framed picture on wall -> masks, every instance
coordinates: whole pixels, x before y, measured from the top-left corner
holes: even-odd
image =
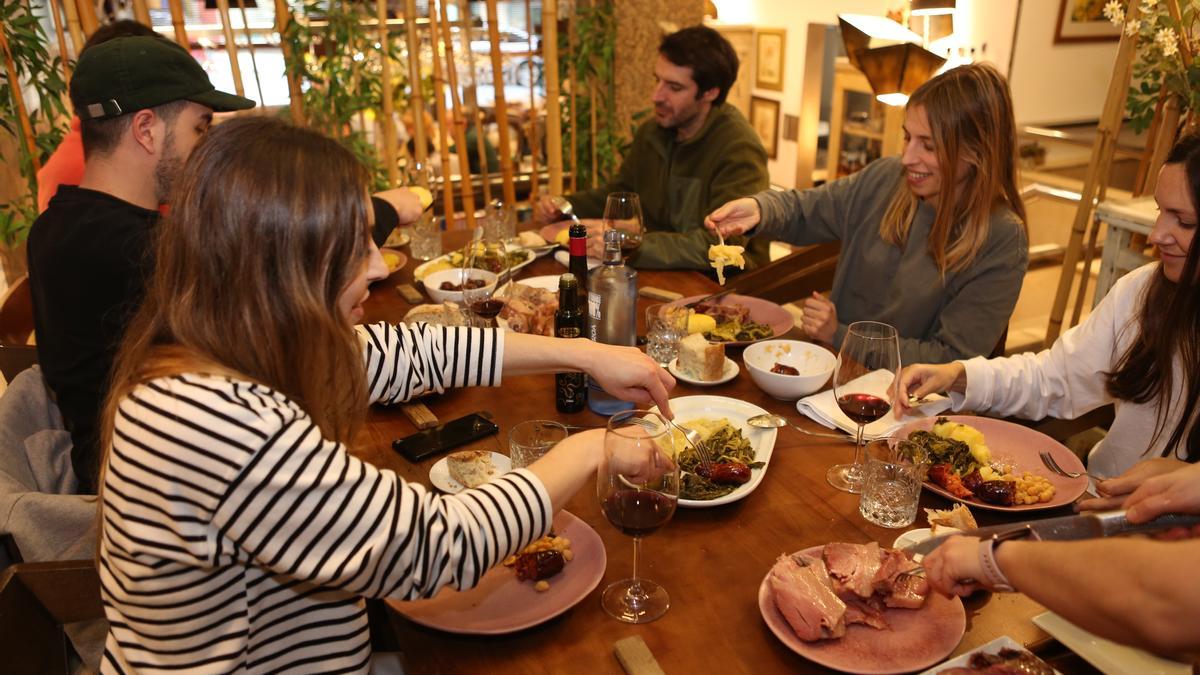
[[[777,91],[783,91],[784,73],[784,65],[786,29],[758,29],[756,36],[756,87]]]
[[[1114,41],[1119,39],[1122,27],[1113,25],[1103,14],[1104,0],[1062,0],[1057,20],[1054,42],[1059,43]]]
[[[780,111],[780,101],[753,96],[750,102],[750,122],[760,139],[770,159],[776,159],[778,150],[778,138]]]

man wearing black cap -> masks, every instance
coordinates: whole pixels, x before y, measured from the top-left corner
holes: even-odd
[[[95,492],[98,463],[99,418],[110,368],[126,324],[142,296],[144,282],[152,268],[150,241],[163,203],[188,154],[210,126],[214,112],[250,109],[255,101],[216,90],[201,67],[181,46],[157,36],[122,37],[93,47],[81,56],[70,85],[71,100],[80,121],[86,162],[80,186],[62,186],[29,232],[28,257],[39,361],[73,439],[72,461],[82,494]]]

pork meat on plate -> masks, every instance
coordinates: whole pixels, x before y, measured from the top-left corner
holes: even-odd
[[[777,608],[800,638],[807,641],[842,637],[848,624],[861,623],[882,631],[890,627],[884,613],[887,608],[919,609],[923,604],[930,587],[922,577],[903,575],[917,566],[902,551],[885,549],[873,542],[866,544],[835,543],[824,546],[821,560],[801,554],[780,557],[771,571],[769,585]]]

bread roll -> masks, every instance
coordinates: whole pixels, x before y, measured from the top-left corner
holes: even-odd
[[[695,380],[712,382],[721,379],[724,370],[725,354],[723,343],[709,343],[702,334],[694,333],[680,341],[678,361],[678,368],[685,376]]]

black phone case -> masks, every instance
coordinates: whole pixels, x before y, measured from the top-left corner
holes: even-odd
[[[415,463],[461,446],[489,435],[499,432],[498,426],[477,412],[448,422],[435,428],[417,432],[409,436],[393,441],[393,448],[411,462]]]

